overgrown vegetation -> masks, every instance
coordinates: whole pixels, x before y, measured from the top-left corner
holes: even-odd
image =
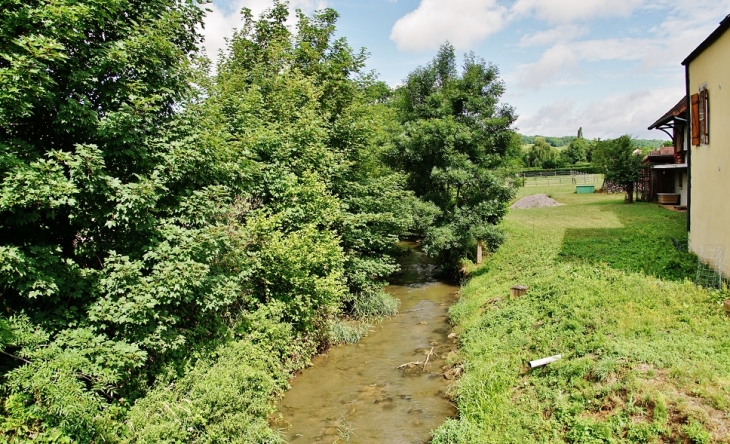
[[[272,398],[285,389],[289,375],[307,365],[312,355],[333,343],[357,341],[372,320],[396,313],[397,300],[383,292],[384,278],[395,271],[396,241],[403,235],[426,234],[433,253],[455,264],[479,238],[495,248],[500,237],[494,226],[502,218],[513,189],[504,180],[514,139],[512,109],[498,103],[503,87],[494,67],[469,54],[463,74],[456,74],[453,48],[439,54],[439,63],[412,74],[410,86],[394,92],[364,69],[365,52],[352,50],[344,38],[335,38],[336,11],[327,8],[310,17],[297,12],[292,29],[288,5],[277,1],[259,20],[244,9],[243,24],[228,43],[212,75],[211,62],[197,56],[204,9],[195,1],[88,0],[81,2],[5,2],[0,10],[0,348],[0,437],[8,442],[278,442],[281,438],[266,425]],[[431,161],[426,172],[404,152],[409,149]],[[405,105],[406,98],[427,99],[427,105]]]
[[[454,364],[463,366],[466,374],[454,390],[461,417],[448,421],[435,433],[435,443],[568,442],[572,443],[655,442],[725,442],[730,430],[730,356],[727,337],[728,320],[719,303],[726,295],[696,287],[691,280],[696,262],[691,255],[676,251],[670,238],[686,239],[685,214],[670,212],[654,204],[623,205],[620,197],[601,195],[575,195],[573,186],[522,189],[522,193],[547,192],[565,206],[512,211],[504,221],[507,243],[481,266],[473,268],[471,281],[462,289],[461,299],[451,310],[462,348]],[[546,367],[529,371],[527,361],[562,353],[562,359]],[[530,286],[527,296],[510,300],[509,288],[517,283]]]
[[[517,118],[512,108],[499,102],[505,86],[498,76],[498,69],[472,53],[465,55],[462,71],[458,71],[454,48],[446,42],[431,63],[412,72],[395,92],[393,106],[403,128],[395,139],[393,152],[389,157],[393,166],[407,175],[409,188],[426,203],[434,206],[435,221],[424,230],[424,248],[430,256],[439,257],[444,264],[454,269],[462,258],[475,256],[477,244],[480,240],[490,249],[496,249],[503,239],[496,226],[507,212],[507,204],[513,195],[516,182],[507,180],[516,173],[512,160],[519,156],[519,138],[510,127]]]
[[[404,188],[405,178],[379,162],[388,111],[372,101],[370,92],[377,82],[361,71],[365,57],[333,37],[337,13],[328,9],[310,18],[299,14],[296,34],[287,28],[288,7],[278,3],[258,22],[248,14],[212,78],[207,73],[207,63],[194,58],[202,9],[192,2],[83,2],[70,7],[24,1],[2,11],[3,49],[9,52],[0,66],[4,91],[16,91],[2,98],[0,217],[3,309],[2,432],[10,441],[71,439],[84,442],[129,440],[159,443],[187,415],[186,426],[173,435],[183,442],[216,441],[227,435],[255,443],[267,435],[265,420],[269,397],[285,388],[287,375],[305,365],[312,354],[332,341],[330,326],[338,316],[366,317],[393,314],[395,302],[381,291],[381,280],[396,269],[390,251],[398,237],[414,228],[415,195]],[[236,393],[237,397],[212,393],[224,386]],[[181,411],[164,413],[170,403]]]

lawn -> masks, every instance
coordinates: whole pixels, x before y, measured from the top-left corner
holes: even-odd
[[[461,417],[447,422],[435,432],[435,443],[569,442],[573,443],[652,442],[726,442],[730,436],[730,322],[723,312],[721,302],[726,297],[722,292],[696,288],[692,282],[697,259],[674,248],[671,237],[686,244],[685,214],[668,211],[652,203],[623,204],[623,195],[575,195],[571,186],[522,189],[520,194],[547,193],[565,206],[512,211],[503,223],[509,238],[499,251],[473,270],[470,281],[462,288],[461,299],[450,311],[462,348],[453,365],[464,368],[464,375],[452,389]],[[562,359],[546,367],[528,370],[527,361],[562,353]],[[509,288],[516,283],[530,286],[527,296],[510,299]]]

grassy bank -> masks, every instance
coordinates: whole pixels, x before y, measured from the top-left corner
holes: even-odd
[[[574,195],[572,186],[522,190],[522,194],[542,192],[567,205],[557,207],[512,211],[504,223],[509,238],[499,251],[473,272],[471,281],[462,289],[462,298],[450,311],[461,341],[460,361],[466,373],[454,390],[460,412],[459,419],[449,421],[436,431],[434,442],[568,442],[579,443],[642,442],[708,442],[728,440],[730,429],[730,323],[721,310],[722,294],[694,287],[691,281],[695,263],[691,255],[675,251],[670,238],[685,239],[685,214],[671,212],[652,204],[624,205],[622,195]],[[562,353],[563,358],[550,366],[529,371],[527,361]],[[518,283],[531,286],[526,297],[510,300],[509,287]]]

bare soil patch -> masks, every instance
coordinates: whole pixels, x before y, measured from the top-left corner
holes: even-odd
[[[550,207],[564,205],[544,194],[535,194],[523,198],[514,203],[510,208],[515,209],[526,209],[531,208]]]

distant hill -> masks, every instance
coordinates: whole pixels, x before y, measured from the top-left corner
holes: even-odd
[[[523,145],[528,145],[533,144],[536,137],[544,137],[548,144],[554,147],[563,147],[569,145],[572,140],[576,139],[576,136],[566,136],[558,137],[537,135],[533,136],[521,135],[521,140]],[[635,145],[639,147],[645,147],[653,149],[659,148],[665,141],[660,139],[634,139]]]
[[[652,149],[656,149],[660,147],[667,140],[653,139],[635,139],[634,141],[637,146],[642,147],[647,147]]]

